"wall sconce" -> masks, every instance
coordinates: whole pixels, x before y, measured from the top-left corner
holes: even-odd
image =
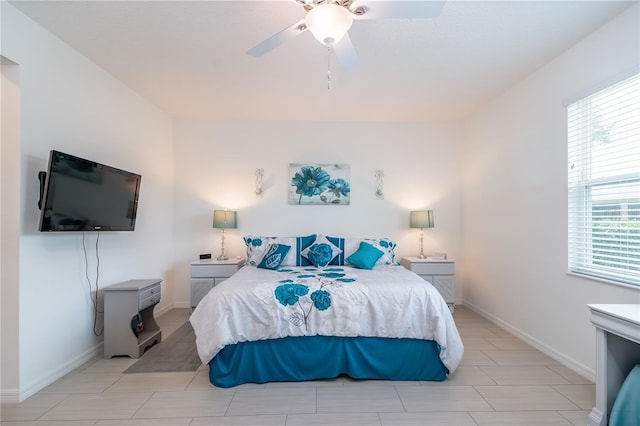
[[[237,228],[237,211],[219,210],[214,210],[213,219],[213,228],[218,228],[222,229],[221,250],[221,254],[216,259],[220,261],[229,259],[225,254],[224,249],[225,229],[233,229]]]
[[[256,182],[255,183],[255,192],[257,196],[262,196],[263,194],[263,185],[264,169],[262,168],[256,168],[255,171]]]
[[[432,210],[425,210],[421,211],[410,211],[410,228],[420,228],[420,254],[418,257],[423,260],[425,257],[423,250],[423,228],[434,228],[434,218]]]
[[[375,194],[377,199],[384,199],[384,184],[383,177],[384,179],[384,174],[383,170],[376,170],[375,172],[376,184],[376,190]]]

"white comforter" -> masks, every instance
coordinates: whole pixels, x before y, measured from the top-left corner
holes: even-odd
[[[311,336],[315,335],[387,337],[435,340],[441,347],[441,360],[450,372],[454,372],[462,357],[464,348],[450,312],[444,300],[433,286],[415,274],[400,266],[378,266],[371,270],[357,269],[345,266],[327,268],[323,271],[307,267],[290,267],[283,271],[273,271],[245,265],[235,274],[211,290],[200,302],[189,318],[196,335],[198,354],[205,365],[225,346],[239,342],[280,338],[290,336]]]

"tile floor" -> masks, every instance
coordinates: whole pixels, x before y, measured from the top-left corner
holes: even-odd
[[[346,378],[300,383],[273,383],[262,385],[244,385],[230,389],[217,389],[208,382],[207,370],[203,367],[192,373],[159,373],[121,374],[134,361],[127,358],[95,359],[49,386],[20,404],[1,406],[1,425],[115,426],[168,425],[174,426],[239,425],[309,426],[314,425],[438,425],[474,426],[519,425],[585,425],[588,413],[595,401],[595,385],[464,307],[457,307],[454,316],[465,345],[465,355],[458,370],[445,382],[409,382],[357,381]],[[184,322],[190,313],[187,309],[177,309],[157,318],[165,337]]]

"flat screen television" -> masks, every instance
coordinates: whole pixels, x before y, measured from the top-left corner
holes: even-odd
[[[41,198],[39,204],[41,210],[39,230],[43,232],[74,231],[133,231],[135,226],[141,179],[140,175],[57,151],[51,150],[46,174],[40,171],[41,189]]]

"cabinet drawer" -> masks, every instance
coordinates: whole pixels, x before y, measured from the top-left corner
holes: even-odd
[[[454,276],[434,276],[432,283],[434,286],[440,293],[447,304],[453,304],[455,301],[455,295]]]
[[[195,279],[191,279],[191,307],[195,308],[203,297],[215,286],[216,282],[213,278],[199,278]]]
[[[238,270],[238,264],[228,264],[230,265],[220,264],[217,265],[213,264],[203,264],[201,265],[192,265],[191,270],[191,277],[194,278],[219,277],[229,277]]]
[[[411,265],[411,270],[419,275],[454,275],[454,262],[412,262]]]
[[[139,310],[142,310],[148,307],[155,305],[155,304],[159,303],[160,299],[160,293],[152,295],[148,298],[146,299],[141,299],[139,305]]]
[[[162,284],[158,283],[140,290],[139,295],[140,300],[149,298],[151,296],[157,294],[159,295],[161,291],[161,285]]]
[[[153,305],[159,303],[161,296],[161,288],[160,283],[157,284],[144,289],[139,292],[139,309],[141,310]]]

